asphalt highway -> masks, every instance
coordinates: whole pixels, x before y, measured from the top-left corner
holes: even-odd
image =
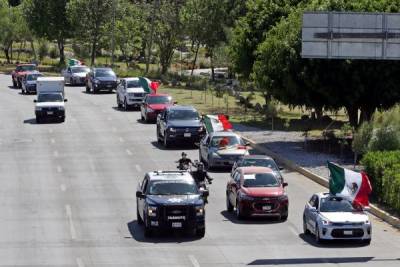
[[[284,171],[290,203],[289,218],[285,223],[272,220],[251,220],[239,221],[225,210],[225,187],[229,172],[213,172],[214,182],[210,187],[209,203],[206,208],[206,235],[203,239],[172,233],[146,239],[136,220],[135,192],[138,181],[143,178],[145,172],[153,170],[174,170],[181,152],[185,150],[192,159],[198,159],[198,149],[187,147],[165,150],[156,143],[155,124],[141,124],[139,111],[122,112],[116,109],[116,94],[89,95],[85,93],[83,87],[66,87],[66,123],[35,124],[33,95],[27,96],[12,88],[10,76],[0,75],[0,267],[18,266],[47,267],[93,266],[106,267],[149,266],[272,266],[400,266],[400,231],[372,217],[373,235],[371,245],[367,246],[356,243],[338,242],[319,245],[314,242],[313,237],[302,235],[302,214],[305,203],[314,192],[326,190],[298,173]]]

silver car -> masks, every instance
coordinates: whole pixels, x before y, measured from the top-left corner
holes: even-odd
[[[333,240],[337,239],[348,240],[359,240],[370,245],[372,228],[371,222],[367,213],[363,210],[354,209],[352,204],[348,199],[331,195],[328,193],[318,193],[313,195],[307,203],[306,203],[303,215],[303,229],[305,234],[314,234],[316,242],[320,242],[324,240]]]
[[[78,65],[80,66],[70,66],[66,68],[68,69],[63,70],[62,74],[64,77],[65,83],[67,83],[71,85],[84,85],[86,81],[86,74],[90,72],[90,68],[87,67],[82,65]]]

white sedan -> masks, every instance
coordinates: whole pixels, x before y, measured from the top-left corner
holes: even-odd
[[[359,240],[367,244],[370,244],[371,240],[372,225],[368,215],[364,210],[359,209],[355,209],[350,201],[342,197],[333,196],[328,193],[317,193],[312,196],[310,200],[306,203],[303,215],[303,229],[305,234],[314,234],[316,242],[320,242],[326,240],[333,240],[337,239],[348,240]]]

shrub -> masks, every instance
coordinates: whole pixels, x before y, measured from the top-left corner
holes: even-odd
[[[49,49],[48,45],[46,41],[41,41],[43,42],[40,42],[38,50],[38,55],[40,60],[42,61],[48,54]]]
[[[364,122],[354,134],[354,136],[352,144],[353,151],[357,153],[358,154],[362,155],[368,152],[368,147],[372,134],[373,127],[371,123],[365,122]]]
[[[49,54],[50,58],[54,59],[58,58],[59,54],[59,52],[57,48],[56,47],[52,47],[50,50]]]
[[[397,163],[384,171],[384,174],[382,178],[382,188],[383,186],[382,198],[384,203],[392,208],[394,208],[399,214],[400,210],[400,174],[398,170],[400,169],[400,163]]]

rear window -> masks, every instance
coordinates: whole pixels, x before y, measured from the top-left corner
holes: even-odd
[[[239,163],[239,167],[253,166],[266,167],[267,167],[274,170],[279,170],[279,169],[275,162],[271,159],[255,159],[245,158]]]
[[[262,173],[258,174],[246,174],[244,175],[243,184],[244,187],[276,187],[280,185],[279,181],[273,174],[269,173]]]
[[[115,73],[111,70],[96,70],[95,75],[97,77],[116,77]]]
[[[141,87],[141,86],[138,80],[129,80],[131,81],[127,81],[127,88],[134,88]]]
[[[27,81],[36,81],[38,77],[43,77],[43,75],[41,74],[29,74],[31,75],[27,75]]]
[[[147,99],[147,103],[150,104],[166,104],[171,103],[172,98],[169,96],[149,96]]]

